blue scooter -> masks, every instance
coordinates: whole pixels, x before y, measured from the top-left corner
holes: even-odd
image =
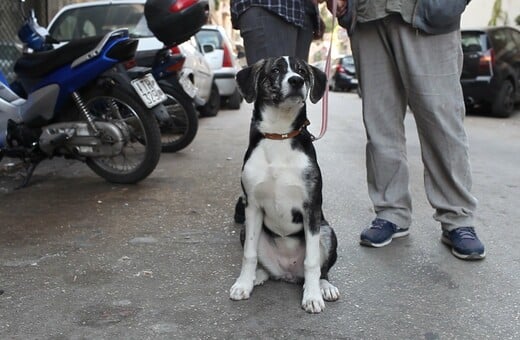
[[[134,57],[138,41],[129,38],[127,29],[118,29],[103,36],[75,40],[60,48],[37,53],[25,54],[16,62],[14,70],[17,76],[16,85],[10,86],[0,72],[0,159],[4,156],[21,159],[27,171],[22,186],[27,185],[36,166],[43,160],[58,156],[84,161],[98,175],[113,183],[135,183],[147,177],[154,169],[160,159],[161,143],[160,131],[154,114],[155,110],[164,111],[162,104],[166,97],[151,74],[145,73],[139,78],[131,80],[126,73],[117,71],[116,66]],[[31,12],[19,32],[19,37],[27,46],[36,50],[46,50],[45,44],[51,45]]]

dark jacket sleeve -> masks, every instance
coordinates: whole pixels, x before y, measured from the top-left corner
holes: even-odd
[[[353,33],[356,23],[357,15],[356,16],[357,10],[357,0],[348,0],[347,3],[347,10],[344,15],[338,18],[338,24],[342,27],[346,29],[349,35]]]

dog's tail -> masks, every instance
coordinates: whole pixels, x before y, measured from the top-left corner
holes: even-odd
[[[245,222],[245,204],[246,206],[245,198],[244,196],[240,196],[237,201],[235,208],[234,219],[235,223],[240,224],[244,224]]]

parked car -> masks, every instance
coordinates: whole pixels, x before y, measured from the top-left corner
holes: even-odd
[[[237,87],[235,79],[235,75],[241,69],[233,52],[233,46],[223,27],[214,25],[204,25],[201,29],[195,36],[197,42],[200,50],[203,54],[213,70],[215,80],[221,99],[221,103],[231,109],[239,109],[242,99]]]
[[[51,20],[48,29],[51,36],[61,42],[67,42],[73,39],[94,36],[100,36],[119,28],[128,28],[131,37],[139,39],[137,53],[155,51],[164,46],[153,34],[149,29],[144,14],[144,5],[146,0],[105,0],[101,1],[93,1],[67,5],[62,8]],[[192,80],[198,91],[198,95],[201,99],[198,108],[202,115],[216,115],[220,106],[213,104],[221,99],[214,91],[213,71],[204,57],[199,51],[195,41],[190,39],[177,47],[187,57],[182,70],[182,74]]]
[[[326,62],[326,60],[318,60],[320,61],[313,62],[311,65],[319,69],[324,72],[325,72]]]
[[[348,55],[335,59],[331,66],[332,75],[330,76],[329,83],[329,88],[333,91],[340,91],[344,90],[349,91],[358,88],[358,81],[356,75],[354,60],[353,56]]]
[[[465,29],[461,31],[462,47],[464,59],[461,81],[465,102],[468,110],[478,107],[483,107],[496,117],[509,117],[513,111],[515,103],[520,100],[520,31],[511,27],[488,27],[481,29]]]

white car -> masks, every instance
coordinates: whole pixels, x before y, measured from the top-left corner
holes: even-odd
[[[164,47],[163,43],[156,39],[148,28],[144,13],[144,5],[147,0],[102,0],[66,5],[53,17],[48,26],[48,31],[53,38],[61,42],[65,42],[75,39],[94,36],[101,36],[113,30],[120,28],[128,28],[130,36],[139,40],[137,52],[142,52],[160,49]],[[219,95],[215,91],[212,69],[204,57],[199,51],[193,39],[183,43],[178,46],[180,50],[186,57],[182,71],[182,75],[191,79],[198,90],[197,95],[201,100],[199,110],[203,115],[212,116],[217,114],[220,105],[215,105],[215,101],[219,99]]]
[[[242,101],[242,97],[238,91],[235,79],[236,73],[241,69],[234,54],[232,44],[223,27],[214,25],[204,25],[198,33],[196,33],[195,38],[201,51],[213,70],[215,79],[221,99],[222,104],[226,105],[230,109],[239,109]]]

